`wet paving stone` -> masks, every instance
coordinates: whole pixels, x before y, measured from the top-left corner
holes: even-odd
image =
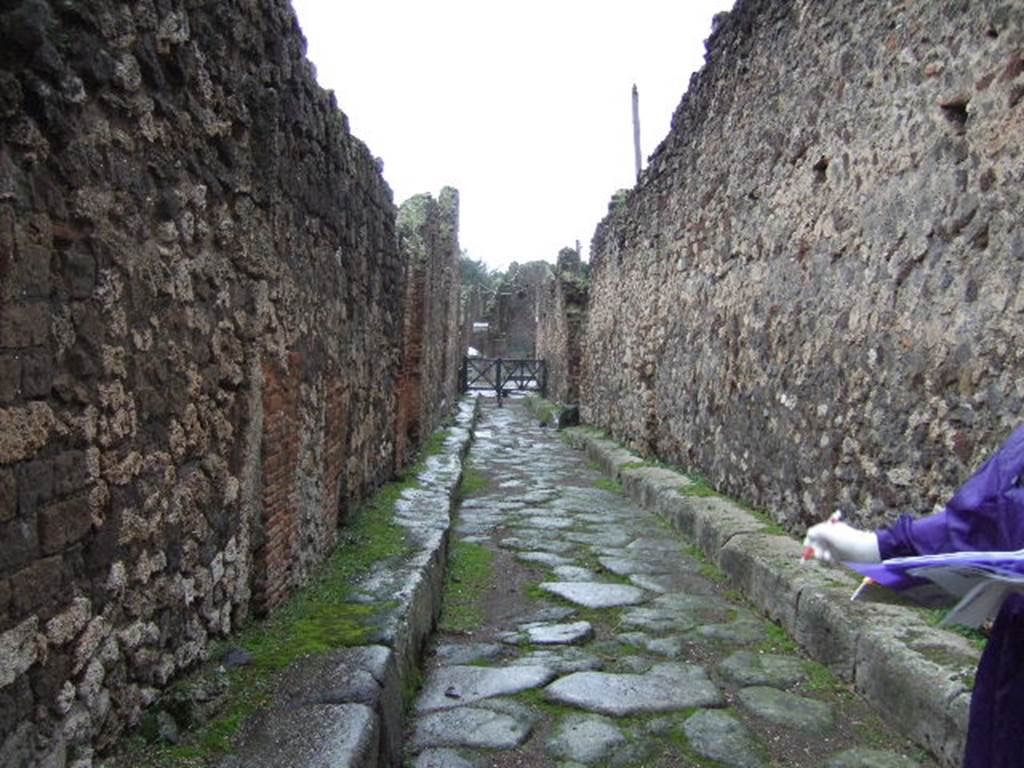
[[[594,609],[619,607],[633,605],[644,602],[648,594],[638,588],[627,585],[598,582],[544,582],[539,585],[541,589],[584,607]]]
[[[739,768],[907,768],[915,764],[935,768],[935,762],[914,762],[907,742],[879,729],[878,718],[842,686],[808,677],[808,662],[767,622],[715,579],[714,567],[694,556],[694,549],[656,517],[610,489],[595,467],[512,399],[501,410],[486,404],[469,458],[484,481],[463,501],[453,528],[453,540],[489,550],[495,574],[479,599],[479,624],[439,635],[425,654],[424,681],[412,704],[406,736],[406,765],[416,768],[575,768],[585,766],[680,768],[699,765]]]
[[[562,565],[552,569],[554,574],[561,581],[568,581],[591,582],[596,581],[598,577],[596,573],[590,569],[569,565]]]
[[[412,763],[412,768],[478,768],[480,762],[468,759],[455,750],[451,749],[427,749],[420,753]]]
[[[483,699],[513,694],[542,686],[555,677],[555,671],[542,666],[486,667],[452,665],[443,667],[424,686],[416,704],[416,710],[425,711],[463,706]]]
[[[627,740],[621,729],[612,721],[603,717],[578,715],[565,717],[559,724],[547,743],[548,752],[555,757],[586,765],[604,761],[618,748],[626,745]]]
[[[544,689],[544,698],[557,703],[570,705],[607,715],[626,716],[642,713],[664,712],[689,708],[721,706],[724,702],[721,692],[709,680],[703,668],[693,665],[664,663],[655,665],[645,674],[620,674],[597,672],[580,672],[561,678]]]
[[[500,636],[502,642],[513,644],[530,643],[543,646],[556,645],[571,645],[585,642],[594,636],[593,626],[587,621],[581,621],[568,624],[529,624],[521,626],[519,632],[507,633]]]
[[[447,746],[475,747],[489,749],[510,749],[518,746],[526,740],[532,731],[535,718],[524,714],[511,714],[490,708],[478,707],[462,707],[455,709],[427,714],[417,720],[412,737],[412,747],[417,748]]]
[[[756,741],[749,729],[733,715],[723,711],[707,710],[696,713],[687,719],[684,726],[684,731],[691,748],[699,755],[731,768],[762,768],[767,765],[766,752]]]
[[[443,663],[451,665],[466,665],[483,660],[494,659],[501,655],[503,650],[501,646],[493,643],[469,643],[465,644],[449,644],[439,645],[435,650],[435,657]]]
[[[604,668],[604,663],[600,657],[592,653],[572,647],[555,650],[540,650],[531,652],[510,662],[511,665],[537,665],[546,667],[561,675],[582,671],[598,670]]]
[[[835,724],[835,717],[833,709],[829,704],[765,686],[752,686],[739,690],[738,697],[743,706],[755,715],[777,725],[812,734],[819,734],[831,730]]]
[[[549,552],[533,551],[531,552],[521,552],[516,556],[520,561],[528,563],[535,563],[545,565],[552,567],[572,564],[573,560]]]
[[[804,662],[797,657],[752,652],[744,650],[733,653],[718,665],[718,670],[723,677],[741,686],[768,686],[784,689],[802,680],[806,675]]]
[[[617,557],[606,557],[599,557],[600,564],[610,572],[620,576],[629,576],[635,574],[669,574],[673,570],[670,563]]]

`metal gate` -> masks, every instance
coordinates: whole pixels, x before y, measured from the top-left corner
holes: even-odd
[[[515,359],[464,357],[461,373],[461,387],[463,392],[487,390],[494,390],[500,408],[502,399],[512,391],[535,391],[545,398],[547,393],[547,370],[545,361],[537,359]]]

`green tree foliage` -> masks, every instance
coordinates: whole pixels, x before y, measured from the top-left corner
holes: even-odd
[[[459,260],[460,281],[463,287],[479,286],[483,289],[490,290],[494,288],[500,283],[503,273],[495,270],[490,270],[482,260],[475,260],[470,257],[467,251],[462,250]]]

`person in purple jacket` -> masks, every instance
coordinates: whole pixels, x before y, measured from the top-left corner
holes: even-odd
[[[873,532],[859,530],[840,522],[818,524],[809,529],[804,544],[814,549],[815,556],[827,562],[876,562],[888,558],[962,551],[1012,551],[1024,549],[1024,425],[959,489],[942,511],[920,519],[902,514],[893,526]],[[1024,765],[1024,595],[1014,594],[1004,599],[978,667],[971,703],[964,768],[1018,768]]]

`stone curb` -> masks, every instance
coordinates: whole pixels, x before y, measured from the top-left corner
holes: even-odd
[[[860,579],[847,570],[826,568],[815,562],[801,563],[802,544],[788,536],[772,533],[764,522],[728,499],[716,496],[702,497],[679,491],[693,482],[680,473],[656,466],[636,466],[643,458],[584,428],[564,430],[570,443],[622,484],[626,495],[665,518],[726,574],[731,585],[742,591],[749,601],[789,633],[812,658],[825,665],[878,708],[884,719],[933,755],[944,767],[959,768],[965,743],[970,694],[979,653],[965,638],[928,625],[918,610],[907,606],[849,601]]]
[[[463,465],[478,414],[477,401],[461,401],[442,454],[428,458],[417,488],[404,491],[396,505],[394,521],[404,529],[412,551],[398,562],[385,561],[356,587],[361,601],[371,605],[388,607],[376,618],[374,643],[310,657],[288,669],[276,690],[274,704],[248,722],[240,739],[241,749],[220,761],[220,768],[301,768],[314,765],[336,768],[398,768],[402,763],[405,692],[416,678],[422,650],[438,618],[447,558],[450,525]]]

